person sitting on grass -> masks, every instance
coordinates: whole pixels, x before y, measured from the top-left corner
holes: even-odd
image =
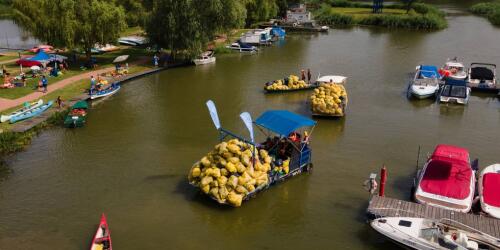
[[[2,86],[0,86],[0,88],[12,88],[15,86],[12,84],[12,80],[9,73],[6,73],[4,77],[4,82]]]

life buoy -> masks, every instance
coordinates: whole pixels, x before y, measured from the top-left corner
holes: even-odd
[[[292,23],[294,24],[291,26],[296,27],[299,25],[297,23]]]

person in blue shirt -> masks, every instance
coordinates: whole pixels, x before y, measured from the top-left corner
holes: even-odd
[[[155,54],[153,58],[153,62],[155,67],[158,67],[159,63],[159,57]]]
[[[47,91],[48,86],[48,82],[47,78],[43,75],[42,77],[42,81],[43,93],[46,93]]]

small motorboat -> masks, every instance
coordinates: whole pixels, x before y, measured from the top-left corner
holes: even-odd
[[[445,64],[439,71],[440,75],[444,78],[449,78],[457,80],[465,80],[467,77],[467,71],[463,63],[458,61],[457,58],[455,58],[451,60],[448,60]]]
[[[466,149],[449,145],[438,145],[435,149],[433,153],[424,166],[417,174],[416,181],[416,191],[414,195],[415,199],[418,203],[425,204],[464,213],[469,212],[472,206],[472,201],[474,197],[475,185],[475,171],[473,170],[470,162],[469,153]]]
[[[384,217],[373,220],[370,224],[373,229],[390,239],[396,243],[411,249],[426,250],[448,250],[452,249],[457,250],[477,250],[481,249],[488,250],[498,249],[499,240],[489,235],[473,229],[467,231],[450,226],[448,220],[434,220],[421,218],[407,217]]]
[[[479,179],[478,186],[481,205],[483,211],[493,217],[500,219],[500,164],[495,164],[485,168],[481,173]]]
[[[439,94],[439,98],[440,102],[445,103],[455,103],[464,105],[468,103],[470,96],[471,92],[471,88],[467,87],[467,84],[465,80],[458,80],[450,78],[445,78],[443,86]]]
[[[43,106],[43,101],[41,98],[39,101],[31,103],[25,103],[24,107],[11,113],[7,115],[1,115],[0,120],[0,122],[6,122],[10,120],[13,117],[21,115],[25,113],[41,106],[42,104]]]
[[[214,56],[214,52],[210,50],[203,53],[199,56],[199,58],[193,60],[193,61],[195,64],[196,65],[201,65],[205,64],[214,63],[216,62],[216,57]]]
[[[90,92],[90,96],[91,100],[104,97],[109,96],[114,94],[120,90],[121,86],[118,84],[113,83],[111,86],[105,89],[98,91],[92,91]]]
[[[239,41],[234,43],[233,43],[230,45],[226,46],[226,48],[233,50],[235,50],[241,52],[249,52],[251,53],[256,52],[258,51],[257,47],[246,44]]]
[[[112,243],[111,239],[110,232],[106,218],[104,214],[102,214],[99,225],[95,234],[92,240],[92,244],[91,245],[90,250],[112,250]]]
[[[496,75],[496,64],[480,63],[472,63],[469,70],[468,87],[473,88],[488,90],[496,90],[500,88],[500,86],[497,86]]]
[[[49,101],[49,102],[38,107],[32,109],[19,115],[11,117],[10,119],[10,123],[16,123],[16,122],[24,120],[40,115],[48,109],[53,105],[53,101]]]
[[[439,92],[440,85],[441,81],[440,78],[441,78],[437,67],[432,65],[421,65],[417,67],[417,69],[414,78],[413,78],[409,87],[409,91],[411,95],[419,99],[423,99],[431,97],[435,97]]]
[[[64,125],[69,128],[74,128],[81,127],[85,124],[88,107],[88,105],[86,101],[82,100],[75,103],[71,108],[64,121]]]

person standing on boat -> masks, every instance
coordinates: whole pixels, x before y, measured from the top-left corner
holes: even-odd
[[[307,75],[308,83],[310,84],[311,83],[311,79],[312,77],[310,69],[307,70]]]
[[[304,81],[306,80],[305,70],[301,70],[301,80]]]
[[[42,77],[41,83],[42,81],[43,93],[46,93],[47,91],[48,85],[48,81],[46,77],[45,76],[44,74]]]
[[[93,91],[94,91],[96,83],[96,80],[92,74],[90,84],[90,93],[91,95]]]

